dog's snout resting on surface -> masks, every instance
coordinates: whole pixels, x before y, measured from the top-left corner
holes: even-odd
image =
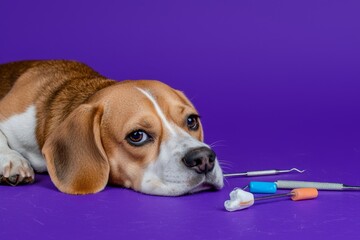
[[[118,82],[105,78],[87,66],[78,62],[54,60],[55,61],[27,61],[4,64],[0,65],[0,182],[13,185],[32,182],[34,178],[34,172],[43,172],[48,171],[52,181],[60,191],[72,194],[83,194],[99,192],[109,183],[126,187],[148,194],[175,196],[210,189],[219,189],[223,187],[223,179],[222,172],[215,154],[208,145],[203,142],[203,131],[198,112],[184,94],[158,81],[148,80],[126,81]]]

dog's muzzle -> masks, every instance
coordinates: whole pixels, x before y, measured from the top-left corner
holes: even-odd
[[[214,169],[215,163],[216,155],[214,151],[207,147],[200,147],[198,148],[194,148],[187,152],[182,160],[186,167],[187,167],[194,170],[199,174],[206,174],[210,172]]]

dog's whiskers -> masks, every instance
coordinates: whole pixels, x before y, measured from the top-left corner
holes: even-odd
[[[217,143],[225,142],[225,140],[220,140],[216,141],[208,145],[212,148],[217,147],[223,147],[227,145],[222,145]]]
[[[226,178],[224,178],[224,182],[228,187],[230,185],[229,180]]]
[[[226,166],[231,167],[234,165],[230,162],[229,162],[222,160],[218,160],[218,161],[221,166]]]
[[[218,159],[219,164],[221,168],[222,169],[226,171],[224,172],[228,172],[229,171],[230,173],[233,168],[231,163],[223,162],[225,161],[219,161]]]

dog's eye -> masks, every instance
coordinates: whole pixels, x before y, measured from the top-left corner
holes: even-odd
[[[136,130],[127,135],[126,139],[131,145],[136,146],[142,146],[152,140],[152,137],[144,131],[142,130]]]
[[[189,129],[194,131],[198,130],[199,126],[199,120],[198,122],[199,116],[195,115],[190,115],[187,119],[187,125]]]

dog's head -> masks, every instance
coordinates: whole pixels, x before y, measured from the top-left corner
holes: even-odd
[[[173,196],[196,192],[212,188],[219,189],[223,187],[223,179],[222,172],[215,154],[211,148],[203,142],[203,131],[198,113],[184,94],[162,83],[155,81],[126,81],[104,89],[94,95],[88,104],[81,105],[66,118],[48,137],[43,148],[43,152],[51,179],[60,190],[67,193],[78,194],[93,193],[102,190],[108,183],[120,185],[150,194]]]

